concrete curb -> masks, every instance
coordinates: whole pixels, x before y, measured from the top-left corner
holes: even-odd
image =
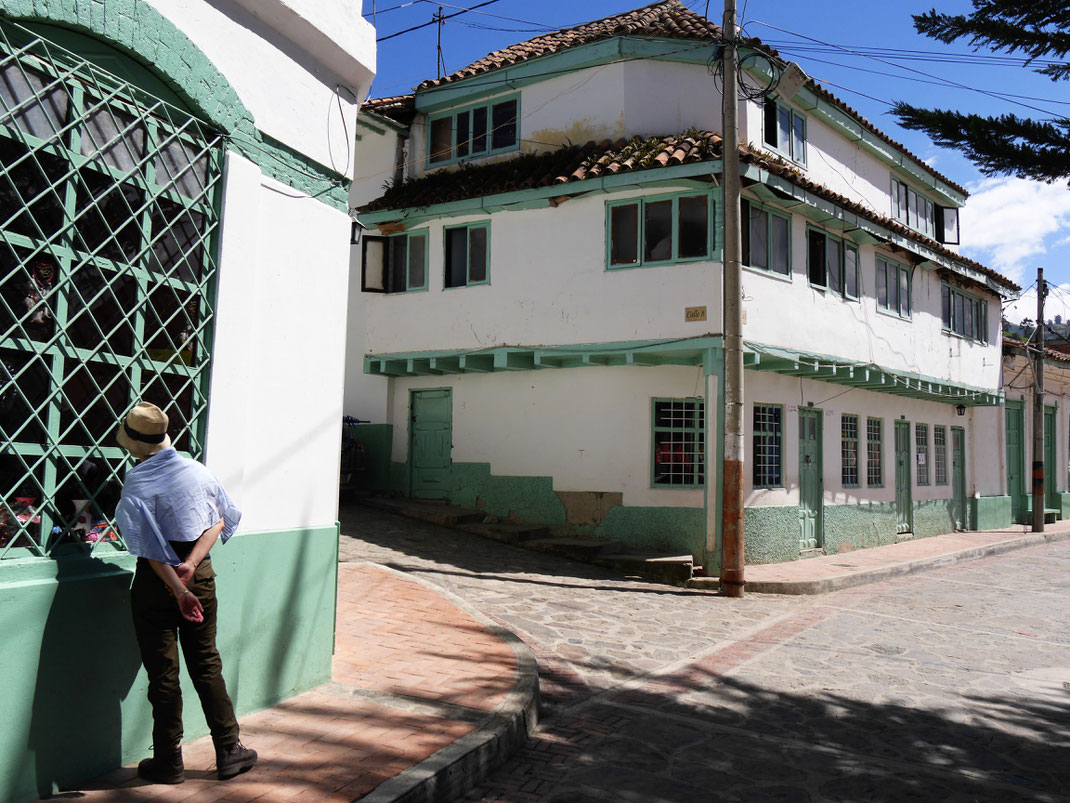
[[[448,803],[459,799],[468,791],[477,786],[523,745],[538,723],[539,684],[536,659],[530,647],[511,631],[495,623],[464,600],[424,579],[380,564],[368,563],[379,569],[391,572],[410,581],[418,583],[440,594],[511,646],[517,661],[514,686],[505,700],[472,732],[384,782],[359,800],[363,803]]]
[[[996,555],[1024,548],[1070,539],[1070,531],[1062,532],[1029,534],[1016,538],[930,557],[920,558],[829,578],[810,580],[790,580],[746,581],[746,592],[790,595],[811,595],[827,593],[922,571],[951,565],[962,562]]]

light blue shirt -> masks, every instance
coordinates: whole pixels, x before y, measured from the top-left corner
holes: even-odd
[[[139,557],[155,560],[175,566],[181,562],[168,541],[192,542],[221,519],[225,522],[218,542],[225,543],[237,528],[241,514],[216,477],[202,464],[179,455],[173,447],[168,447],[128,470],[116,514],[116,522],[129,552]]]

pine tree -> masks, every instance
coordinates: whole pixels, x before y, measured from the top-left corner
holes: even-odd
[[[1047,121],[1007,114],[991,117],[940,109],[925,109],[899,101],[892,110],[905,128],[926,132],[937,145],[959,149],[987,175],[1006,174],[1049,182],[1070,178],[1070,119],[1062,117]],[[914,17],[915,27],[920,33],[948,44],[965,37],[974,49],[984,46],[998,52],[1022,53],[1030,64],[1040,59],[1051,62],[1034,69],[1055,81],[1070,80],[1070,61],[1065,60],[1070,50],[1070,5],[1064,0],[973,0],[974,11],[968,15],[948,15],[933,10]]]

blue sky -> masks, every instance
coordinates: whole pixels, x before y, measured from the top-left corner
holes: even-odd
[[[972,193],[962,216],[962,253],[1012,278],[1027,290],[1005,313],[1013,320],[1035,316],[1036,298],[1031,290],[1038,266],[1044,267],[1046,280],[1057,285],[1047,299],[1048,317],[1070,318],[1070,190],[1065,182],[1049,185],[1007,177],[987,178],[956,152],[934,146],[924,135],[899,128],[887,108],[894,100],[988,114],[1010,113],[1041,118],[1070,115],[1070,82],[1055,83],[1022,67],[1020,57],[972,51],[966,44],[942,45],[915,32],[911,17],[937,5],[945,13],[969,13],[969,0],[900,0],[894,3],[836,0],[799,3],[782,0],[737,0],[745,35],[761,38],[896,140],[947,176]],[[500,0],[446,21],[441,32],[446,74],[502,47],[557,29],[640,7],[643,0]],[[380,42],[373,97],[406,93],[423,79],[436,77],[436,25]],[[451,0],[446,4],[423,0],[375,0],[377,35],[381,37],[430,21],[441,4],[444,14],[475,5],[482,0]],[[719,22],[724,1],[682,0],[691,8]],[[364,0],[365,17],[372,18],[373,0]]]

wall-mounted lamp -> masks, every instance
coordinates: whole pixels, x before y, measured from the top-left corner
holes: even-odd
[[[958,416],[964,416],[966,412],[966,407],[964,404],[960,404],[955,407]]]

